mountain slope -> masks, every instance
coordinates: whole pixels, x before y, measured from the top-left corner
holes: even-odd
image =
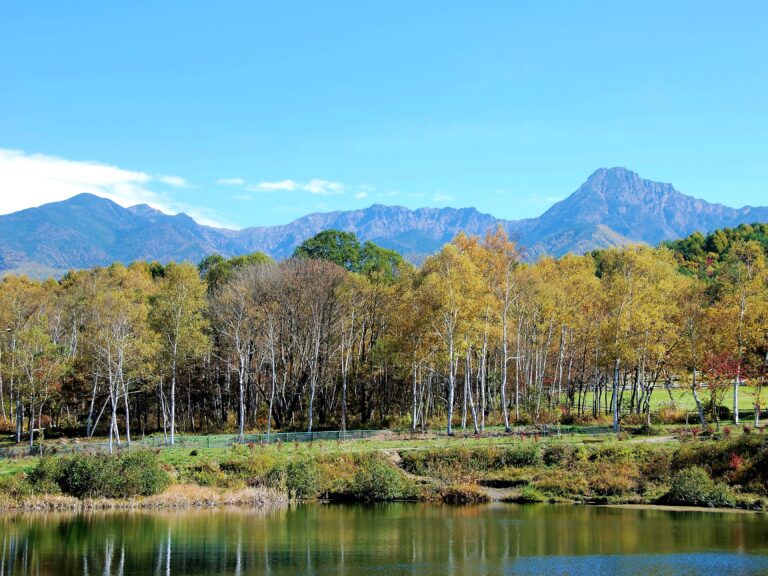
[[[569,251],[577,252],[640,241],[655,245],[661,241],[685,236],[697,230],[705,232],[721,227],[729,227],[744,223],[768,220],[768,208],[747,207],[736,209],[687,196],[677,191],[672,185],[643,179],[633,172],[624,168],[598,169],[577,191],[564,200],[555,204],[536,220],[535,224],[519,236],[522,244],[528,247],[528,254],[532,257],[547,253],[559,256]]]
[[[172,216],[141,206],[126,209],[109,200],[89,194],[81,194],[68,200],[49,204],[0,217],[0,270],[19,270],[60,272],[72,268],[80,268],[109,264],[116,261],[128,262],[140,259],[155,259],[163,261],[175,259],[197,261],[211,252],[237,250],[237,246],[230,246],[226,239],[214,229],[201,226],[184,214]]]
[[[718,228],[768,220],[768,208],[734,208],[706,202],[680,193],[672,185],[643,179],[625,168],[598,169],[570,196],[554,205],[538,218],[514,221],[503,220],[470,208],[424,208],[413,210],[398,206],[375,205],[359,210],[311,214],[282,226],[226,230],[199,225],[186,214],[168,215],[144,205],[124,208],[109,200],[84,193],[67,200],[0,216],[0,271],[27,272],[35,276],[56,275],[70,269],[137,260],[187,260],[196,262],[212,252],[230,256],[262,250],[276,258],[288,257],[299,243],[323,230],[333,228],[354,232],[361,238],[401,252],[408,259],[419,262],[460,232],[479,236],[501,224],[524,248],[526,257],[532,260],[544,254],[559,256],[568,252],[582,253],[593,249],[639,242],[655,244],[663,240],[683,237],[697,230],[705,232]]]
[[[399,206],[386,206],[377,204],[365,209],[308,215],[284,226],[245,229],[240,232],[240,238],[250,250],[260,250],[279,258],[288,257],[299,243],[325,229],[337,229],[353,232],[361,238],[398,251],[407,258],[416,261],[435,251],[462,231],[469,234],[480,235],[500,224],[508,228],[510,223],[479,212],[473,208],[424,208],[413,210]]]

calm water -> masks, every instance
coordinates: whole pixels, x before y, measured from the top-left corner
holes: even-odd
[[[77,515],[42,515],[0,516],[0,576],[36,574],[61,576],[78,575],[262,574],[281,575],[452,575],[495,574],[590,575],[768,575],[768,515],[555,506],[492,505],[469,507],[411,504],[377,506],[304,506],[273,513],[225,510],[157,513],[93,513]]]

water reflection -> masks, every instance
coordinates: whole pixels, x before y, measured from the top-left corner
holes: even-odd
[[[35,514],[0,517],[0,575],[89,575],[268,574],[416,575],[513,574],[710,574],[768,574],[768,518],[764,515],[554,506],[497,505],[466,507],[401,504],[384,506],[305,506],[269,513],[235,510],[152,513]]]

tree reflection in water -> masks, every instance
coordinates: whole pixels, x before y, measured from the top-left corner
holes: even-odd
[[[768,574],[768,524],[764,515],[560,506],[493,505],[462,507],[419,504],[395,504],[376,506],[335,506],[309,505],[268,513],[245,510],[218,510],[152,513],[108,513],[7,515],[0,517],[0,576],[22,575],[91,576],[218,574],[343,574],[353,576],[377,573],[428,576],[478,574],[594,574],[596,565],[616,574]]]

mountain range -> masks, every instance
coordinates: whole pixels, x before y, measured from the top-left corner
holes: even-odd
[[[373,205],[366,209],[309,214],[286,225],[229,230],[201,225],[185,214],[169,215],[142,204],[125,208],[110,200],[89,194],[0,216],[0,273],[27,273],[37,277],[60,274],[69,269],[140,260],[187,260],[195,263],[213,252],[228,256],[261,251],[277,259],[290,256],[297,244],[325,229],[338,229],[356,233],[358,237],[398,251],[411,261],[419,262],[461,232],[478,236],[501,225],[523,248],[526,259],[533,260],[545,254],[557,256],[637,242],[653,243],[685,236],[695,231],[707,232],[716,228],[768,220],[768,207],[733,208],[684,195],[669,184],[647,180],[624,168],[602,169],[593,173],[574,193],[551,207],[539,217],[520,220],[505,220],[468,208],[424,208],[413,210],[399,206]]]

